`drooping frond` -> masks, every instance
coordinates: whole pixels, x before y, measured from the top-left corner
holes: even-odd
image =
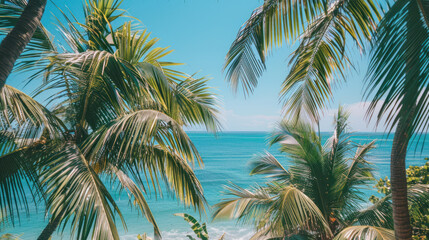
[[[173,94],[175,95],[174,104],[171,109],[177,108],[181,118],[185,123],[186,125],[193,126],[198,125],[205,126],[208,131],[216,132],[220,129],[219,110],[217,109],[218,103],[215,93],[210,92],[211,88],[207,86],[207,79],[203,78],[199,78],[187,77],[187,78],[173,85]]]
[[[65,227],[70,220],[71,234],[78,239],[86,239],[91,236],[94,239],[119,239],[115,221],[115,215],[118,214],[125,228],[125,222],[114,200],[88,161],[80,151],[77,146],[71,143],[66,143],[61,151],[52,153],[48,159],[44,162],[45,169],[42,173],[43,178],[42,183],[46,188],[46,192],[49,194],[48,205],[49,211],[53,219],[58,217],[62,219],[62,223]]]
[[[105,159],[118,164],[130,164],[143,172],[147,172],[151,176],[153,185],[157,182],[157,175],[163,176],[168,182],[175,192],[177,197],[187,205],[191,205],[201,210],[204,209],[205,201],[202,188],[199,182],[189,164],[194,164],[195,161],[202,164],[201,158],[192,142],[181,126],[176,123],[173,119],[160,112],[152,110],[139,110],[141,111],[132,112],[120,117],[98,129],[90,135],[84,144],[85,153],[98,160],[98,164],[105,165]]]
[[[427,65],[429,64],[429,6],[429,1],[424,0],[410,1],[400,0],[402,1],[395,1],[380,23],[373,42],[374,43],[367,80],[368,87],[367,96],[372,98],[372,102],[369,107],[368,112],[369,117],[375,116],[379,124],[383,116],[386,117],[386,126],[390,132],[398,124],[399,118],[403,117],[408,126],[405,130],[407,134],[411,134],[415,132],[424,132],[428,130],[429,126],[429,77]],[[376,113],[377,106],[381,106],[380,110]]]
[[[284,236],[283,234],[294,234],[301,230],[317,230],[327,235],[331,235],[328,225],[319,209],[310,198],[296,188],[282,184],[279,185],[275,183],[263,188],[261,187],[248,190],[239,187],[235,185],[227,188],[227,194],[234,196],[234,198],[226,199],[215,205],[214,219],[221,218],[237,218],[244,222],[250,222],[255,224],[257,230],[264,230],[265,235]],[[272,196],[270,193],[278,193]]]
[[[357,240],[376,240],[380,239],[387,240],[393,240],[395,239],[394,232],[393,230],[377,227],[369,226],[352,226],[346,228],[338,234],[335,236],[334,240],[352,239]]]
[[[121,188],[126,189],[131,201],[137,206],[138,206],[140,211],[144,214],[147,220],[153,225],[154,233],[156,239],[161,239],[161,232],[150,209],[141,189],[139,187],[133,180],[133,179],[128,176],[128,174],[120,169],[110,164],[109,166],[116,177],[115,179],[119,180]]]
[[[311,21],[315,16],[323,10],[324,6],[323,1],[313,0],[300,1],[286,0],[268,0],[260,7],[254,10],[250,18],[244,23],[229,50],[227,55],[224,69],[227,69],[227,80],[231,85],[235,92],[241,83],[245,94],[251,93],[257,84],[257,81],[265,68],[265,60],[267,52],[270,48],[280,46],[284,40],[294,39],[302,32],[305,27],[306,23]]]
[[[263,215],[267,212],[270,207],[270,205],[273,201],[267,189],[260,187],[255,187],[250,190],[244,189],[236,185],[231,183],[230,186],[226,186],[226,194],[232,198],[227,198],[216,204],[214,207],[213,219],[231,219],[236,218],[245,223],[252,223],[261,219]]]
[[[291,176],[289,171],[285,169],[282,165],[273,155],[268,152],[266,152],[266,153],[262,155],[262,154],[254,158],[254,159],[251,163],[251,169],[250,175],[262,174],[267,176],[268,177],[278,181],[283,181],[288,182]]]
[[[350,63],[346,50],[346,42],[347,38],[353,39],[361,48],[371,36],[371,32],[375,29],[377,12],[375,7],[372,1],[360,0],[341,0],[332,2],[327,11],[317,16],[314,21],[309,24],[300,40],[300,44],[293,54],[290,62],[292,67],[286,79],[283,83],[281,91],[281,97],[284,102],[284,109],[285,113],[294,117],[309,116],[314,122],[320,119],[319,111],[327,107],[327,101],[332,97],[331,86],[333,81],[345,78],[344,73]]]

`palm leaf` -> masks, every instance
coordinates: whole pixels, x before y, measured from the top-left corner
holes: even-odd
[[[205,227],[205,224],[201,225],[195,218],[188,214],[182,213],[176,213],[175,216],[177,216],[181,217],[191,225],[191,228],[197,236],[199,238],[202,240],[208,240],[209,238],[207,230]]]
[[[14,127],[19,127],[16,133],[16,137],[19,137],[23,139],[32,139],[40,137],[43,131],[45,131],[46,136],[52,138],[58,137],[62,135],[64,127],[63,123],[47,109],[35,100],[24,93],[10,86],[6,85],[0,92],[0,118],[1,123],[0,128],[3,130],[8,130]]]
[[[284,39],[293,39],[300,34],[307,22],[311,21],[317,14],[321,12],[324,6],[321,1],[315,0],[300,1],[282,0],[268,0],[260,7],[254,10],[249,18],[240,29],[235,41],[232,44],[227,54],[224,69],[227,69],[227,80],[231,85],[234,91],[238,90],[238,84],[242,84],[244,93],[247,94],[253,91],[257,84],[257,79],[261,76],[265,66],[265,59],[269,48],[275,47],[281,45]]]
[[[346,39],[350,37],[362,48],[364,44],[363,40],[370,40],[371,32],[375,29],[376,21],[377,11],[372,1],[358,0],[342,0],[340,1],[334,1],[326,12],[322,13],[309,25],[301,38],[299,47],[293,54],[291,61],[292,67],[290,72],[283,84],[281,91],[281,96],[284,101],[284,108],[286,113],[295,117],[306,116],[317,122],[320,119],[319,110],[327,107],[327,101],[331,96],[331,83],[334,78],[344,79],[344,71],[350,63],[348,56],[346,54]]]
[[[265,153],[265,154],[255,157],[253,161],[251,163],[251,169],[250,175],[260,174],[267,175],[267,177],[272,178],[275,180],[280,181],[285,181],[285,182],[289,181],[289,180],[291,176],[290,172],[284,168],[280,162],[272,155],[268,152]]]
[[[429,59],[427,55],[429,46],[429,24],[428,20],[429,12],[429,2],[424,0],[417,1],[395,1],[380,23],[373,42],[373,49],[368,71],[367,83],[368,85],[367,98],[372,97],[372,101],[367,112],[369,117],[375,116],[379,124],[383,116],[386,117],[386,127],[391,131],[397,125],[400,118],[406,116],[403,121],[408,123],[405,130],[407,134],[426,131],[429,126],[428,115],[429,117],[429,80],[426,67]],[[376,111],[378,103],[381,107],[377,113]]]
[[[122,188],[127,189],[130,195],[131,195],[129,199],[134,198],[134,205],[137,205],[142,213],[145,215],[147,220],[153,225],[154,231],[155,239],[161,239],[161,233],[159,228],[152,213],[146,200],[142,192],[135,182],[123,171],[116,167],[110,164],[110,168],[112,168],[113,172],[116,176],[117,180],[119,180],[120,184],[121,184]]]
[[[63,219],[62,223],[65,227],[70,219],[72,236],[76,234],[77,239],[85,239],[92,235],[91,238],[100,239],[119,239],[115,221],[115,214],[119,215],[125,228],[125,223],[120,212],[113,199],[98,176],[89,164],[87,160],[76,146],[70,143],[66,143],[62,150],[51,155],[44,163],[45,169],[42,173],[43,178],[42,183],[46,188],[47,193],[49,193],[48,206],[53,219],[60,217]]]
[[[367,240],[376,240],[380,239],[387,240],[393,240],[395,239],[394,232],[393,230],[377,227],[367,226],[354,226],[346,228],[337,235],[336,235],[334,239],[337,240],[346,239]]]

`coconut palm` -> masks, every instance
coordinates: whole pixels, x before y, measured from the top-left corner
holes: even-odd
[[[34,198],[46,199],[47,211],[50,221],[38,239],[48,239],[59,225],[70,226],[72,237],[78,239],[119,239],[117,228],[118,221],[125,227],[125,220],[109,191],[110,186],[126,191],[131,201],[153,226],[155,238],[160,238],[160,231],[145,199],[152,187],[156,194],[162,194],[163,185],[187,206],[191,206],[200,211],[204,211],[205,200],[202,188],[192,169],[195,163],[202,164],[202,160],[197,150],[183,129],[184,126],[203,125],[210,131],[217,131],[219,124],[217,118],[217,103],[204,78],[196,78],[173,69],[177,64],[162,59],[170,53],[169,49],[155,46],[158,39],[150,37],[150,33],[137,27],[135,22],[126,22],[118,26],[115,20],[127,20],[123,11],[119,9],[120,1],[110,0],[94,0],[85,3],[85,22],[79,23],[73,15],[63,13],[65,23],[59,21],[58,26],[67,45],[56,46],[48,33],[45,40],[53,44],[20,58],[20,69],[34,73],[31,79],[43,78],[43,82],[37,90],[37,94],[49,93],[49,110],[27,95],[7,85],[2,91],[1,100],[1,132],[0,209],[8,221],[13,223],[21,206],[28,207],[27,191],[32,191]],[[115,220],[116,215],[121,221]]]
[[[250,189],[245,189],[233,184],[227,187],[227,195],[232,196],[215,205],[214,219],[223,218],[236,218],[242,223],[254,223],[257,232],[252,239],[331,239],[345,239],[340,236],[356,236],[348,239],[379,239],[371,236],[383,236],[380,239],[394,239],[393,235],[389,201],[387,198],[374,205],[366,207],[362,206],[366,199],[362,188],[368,187],[373,179],[373,169],[367,158],[374,146],[374,142],[360,145],[350,139],[349,127],[347,122],[348,114],[340,108],[336,117],[333,135],[323,144],[320,138],[310,125],[301,121],[297,122],[284,121],[280,123],[277,130],[272,134],[270,144],[279,144],[280,152],[284,154],[290,159],[289,168],[285,168],[274,156],[267,152],[256,157],[252,164],[251,175],[264,175],[270,180],[264,185],[257,185]]]
[[[37,35],[41,33],[40,23],[47,1],[45,0],[29,0],[28,3],[24,0],[12,0],[6,1],[2,0],[0,3],[0,13],[1,15],[12,10],[13,15],[7,18],[2,18],[1,28],[0,32],[6,33],[8,35],[1,41],[0,48],[0,91],[6,83],[7,78],[12,71],[14,64],[31,40],[36,31],[38,31]]]
[[[428,20],[429,8],[429,1],[419,0],[397,0],[389,9],[380,23],[374,39],[374,48],[371,59],[368,77],[368,96],[374,97],[369,109],[370,116],[375,115],[379,123],[386,116],[386,126],[390,132],[396,127],[393,142],[391,157],[391,183],[393,199],[393,211],[395,223],[395,233],[398,239],[411,239],[412,231],[408,209],[407,196],[406,165],[405,160],[409,142],[415,133],[427,132],[429,125],[428,119],[429,109],[429,80],[427,71],[429,39],[429,24]],[[380,111],[376,110],[381,105]]]

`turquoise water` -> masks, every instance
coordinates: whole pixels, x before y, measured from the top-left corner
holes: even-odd
[[[248,175],[249,170],[248,161],[255,154],[268,150],[287,166],[287,160],[276,151],[275,146],[270,149],[266,143],[267,132],[231,132],[221,133],[216,137],[206,133],[197,133],[193,132],[189,134],[203,158],[205,164],[203,169],[194,169],[203,186],[205,195],[210,205],[217,203],[222,197],[223,186],[230,181],[243,187],[262,181],[260,178]],[[150,196],[148,202],[163,233],[164,239],[186,239],[186,234],[190,234],[189,225],[181,218],[173,216],[173,213],[186,212],[198,216],[198,214],[181,206],[178,201],[167,196],[161,199]],[[389,167],[390,150],[392,142],[392,136],[386,138],[383,134],[373,133],[356,133],[353,140],[360,143],[366,143],[377,139],[377,147],[370,156],[370,161],[374,163],[377,169],[379,177],[390,176]],[[126,220],[128,231],[120,228],[120,233],[123,239],[136,239],[136,235],[146,232],[151,235],[152,231],[150,225],[135,209],[130,210],[128,199],[125,194],[115,195],[118,204]],[[35,239],[47,223],[43,213],[43,206],[39,206],[38,211],[32,207],[30,218],[21,218],[21,223],[12,228],[6,229],[6,232],[22,234],[22,239]],[[214,222],[209,221],[209,233],[212,239],[217,239],[222,233],[227,232],[226,239],[248,239],[252,234],[251,227],[238,225],[233,221],[227,222]],[[423,147],[413,142],[407,157],[407,165],[424,165],[423,157],[429,157],[429,147]],[[70,239],[66,229],[62,235],[58,234],[54,235],[52,239]],[[330,135],[326,133],[321,136],[325,138]],[[206,214],[210,217],[210,208]],[[208,220],[203,216],[203,222]]]

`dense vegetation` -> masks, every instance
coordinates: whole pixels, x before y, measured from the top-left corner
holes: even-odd
[[[254,238],[357,239],[425,239],[428,234],[428,166],[404,168],[408,146],[413,137],[429,130],[429,50],[429,0],[392,0],[385,7],[372,0],[266,0],[253,13],[240,30],[228,53],[225,65],[227,80],[235,91],[241,85],[245,94],[253,92],[264,69],[268,52],[285,41],[298,43],[292,54],[290,68],[280,90],[286,118],[271,139],[290,160],[290,167],[286,168],[268,152],[254,161],[251,174],[267,176],[271,181],[249,190],[233,185],[227,187],[231,197],[215,206],[214,218],[237,218],[244,223],[253,223],[257,232]],[[27,213],[31,202],[44,201],[49,222],[38,239],[48,239],[58,229],[70,229],[73,239],[119,239],[118,222],[126,229],[126,222],[108,189],[114,185],[117,191],[127,191],[130,200],[153,226],[155,238],[161,238],[161,232],[145,198],[152,186],[156,194],[162,194],[163,187],[170,191],[185,205],[200,211],[205,209],[206,203],[202,188],[191,167],[202,163],[201,157],[183,127],[201,125],[214,132],[219,129],[217,102],[205,79],[178,71],[178,64],[164,59],[172,50],[156,46],[158,41],[120,8],[120,0],[85,0],[83,20],[58,8],[57,24],[62,40],[57,42],[40,22],[47,0],[2,0],[0,4],[0,140],[0,230],[18,221],[23,208]],[[371,101],[367,113],[390,132],[395,131],[391,156],[391,179],[380,179],[376,186],[382,197],[370,197],[374,204],[367,207],[360,187],[369,185],[373,179],[371,165],[365,158],[375,144],[359,145],[350,141],[347,123],[347,113],[340,109],[335,120],[334,135],[324,144],[311,124],[317,124],[332,95],[332,83],[343,81],[353,63],[353,48],[365,53],[370,49],[366,96]],[[13,67],[15,72],[31,73],[28,83],[39,84],[33,97],[5,83]],[[188,215],[182,215],[191,223],[197,236],[202,239],[208,238],[207,228]],[[34,98],[42,93],[49,96],[47,105],[40,103]],[[0,239],[15,238],[5,233]]]
[[[429,206],[421,202],[417,202],[417,203],[409,205],[411,220],[411,224],[413,228],[413,240],[425,240],[429,239]],[[409,189],[416,185],[429,185],[429,162],[426,162],[426,164],[422,166],[410,166],[407,170],[407,182]],[[386,176],[385,179],[379,179],[375,186],[378,192],[384,196],[388,196],[391,192],[391,182]],[[376,205],[380,198],[373,195],[369,200]],[[426,160],[429,160],[427,157]]]
[[[214,219],[225,218],[237,218],[240,223],[251,223],[255,226],[256,232],[252,239],[394,239],[391,200],[390,194],[373,205],[367,206],[364,192],[362,190],[373,182],[373,169],[367,158],[374,146],[374,142],[360,145],[350,140],[351,135],[348,123],[348,113],[341,108],[335,118],[334,133],[323,145],[317,132],[308,123],[284,121],[278,127],[271,137],[271,145],[278,144],[280,152],[287,156],[289,168],[285,168],[275,157],[268,152],[257,157],[252,163],[251,175],[264,175],[270,180],[263,186],[257,185],[249,189],[244,189],[236,185],[227,186],[227,198],[215,205]],[[411,201],[427,207],[429,202],[428,185],[414,185],[410,190]],[[423,214],[427,209],[415,209],[416,214]]]
[[[192,125],[202,125],[215,132],[218,128],[216,97],[207,86],[205,78],[196,78],[176,70],[177,63],[162,60],[172,50],[156,46],[158,39],[154,38],[120,9],[120,1],[113,0],[87,1],[84,8],[85,18],[80,22],[70,13],[63,13],[56,26],[61,30],[64,45],[59,45],[47,31],[40,26],[38,33],[19,60],[16,70],[34,73],[29,80],[40,84],[35,95],[48,92],[50,105],[46,107],[30,96],[6,84],[0,93],[0,138],[0,195],[1,227],[16,222],[22,208],[28,210],[28,197],[30,190],[35,203],[46,200],[46,208],[50,221],[38,239],[48,239],[61,225],[70,230],[72,238],[83,239],[119,239],[117,223],[121,224],[126,230],[126,222],[108,189],[114,187],[119,191],[126,191],[132,203],[153,226],[155,238],[160,238],[161,233],[145,198],[152,185],[156,195],[161,193],[162,182],[183,204],[203,211],[206,203],[202,187],[190,166],[203,163],[197,150],[182,127]],[[13,18],[23,10],[20,2],[10,1],[0,6],[10,14],[3,13],[2,24]]]
[[[365,90],[366,99],[372,99],[368,109],[368,116],[376,118],[378,123],[383,123],[388,132],[395,130],[391,156],[391,172],[393,211],[396,238],[410,240],[412,233],[407,198],[406,168],[405,160],[408,146],[410,141],[416,133],[428,132],[429,126],[427,119],[429,112],[429,75],[426,67],[429,60],[429,0],[393,0],[386,3],[369,0],[316,0],[300,1],[278,0],[265,0],[262,5],[255,10],[241,28],[226,57],[227,79],[235,91],[241,85],[245,93],[253,92],[265,67],[266,58],[270,50],[286,42],[291,43],[297,42],[298,46],[291,56],[289,73],[283,82],[280,92],[286,117],[290,118],[311,120],[318,125],[320,112],[325,110],[332,96],[332,83],[345,81],[349,67],[354,65],[352,49],[358,48],[364,54],[370,45],[370,61],[366,78],[367,86]]]

